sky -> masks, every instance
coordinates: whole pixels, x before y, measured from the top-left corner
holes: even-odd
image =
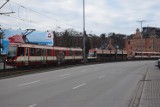
[[[39,31],[47,31],[47,30],[51,31],[55,30],[56,31],[63,31],[66,29],[73,29],[80,32],[83,32],[83,0],[10,0],[4,7],[0,9],[0,12],[10,12],[12,11],[16,13],[8,15],[0,15],[0,27],[7,29],[23,29],[33,28]],[[146,20],[143,23],[143,28],[148,26],[153,27],[160,27],[160,8],[159,3],[160,5],[160,0],[85,0],[85,19],[86,25],[85,23],[86,32],[89,33],[99,35],[102,33],[106,33],[107,34],[111,32],[119,33],[129,35],[135,33],[136,28],[142,28],[138,21],[142,20]],[[5,1],[7,0],[0,0],[0,7]]]

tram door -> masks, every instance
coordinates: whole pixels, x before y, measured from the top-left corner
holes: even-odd
[[[46,49],[42,49],[42,64],[46,64]]]
[[[75,58],[74,51],[71,50],[70,52],[72,60],[73,63],[75,60]]]
[[[25,65],[28,65],[29,63],[29,56],[28,52],[29,54],[29,49],[27,48],[25,48],[25,52],[24,59]]]

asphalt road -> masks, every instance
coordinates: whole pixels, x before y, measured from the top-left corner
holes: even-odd
[[[156,61],[134,61],[132,62],[125,62],[111,63],[92,65],[69,68],[47,72],[27,75],[23,76],[5,79],[0,80],[0,107],[128,107],[138,83],[143,77],[149,67],[156,65]]]

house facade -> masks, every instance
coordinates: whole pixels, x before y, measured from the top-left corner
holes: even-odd
[[[157,32],[157,28],[152,28],[154,27],[150,28],[146,29],[148,30],[147,32],[145,27],[144,29],[143,27],[142,35],[139,29],[136,29],[136,33],[133,35],[129,37],[125,40],[125,50],[128,51],[128,57],[132,57],[133,56],[133,52],[160,52],[160,37],[158,33]]]

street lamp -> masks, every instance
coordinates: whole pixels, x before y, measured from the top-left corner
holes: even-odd
[[[83,61],[86,62],[85,47],[86,49],[85,44],[86,37],[85,24],[85,0],[83,0]]]

